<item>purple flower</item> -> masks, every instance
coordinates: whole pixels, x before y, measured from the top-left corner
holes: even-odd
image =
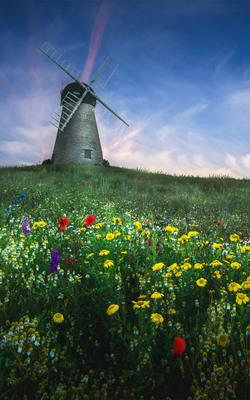
[[[51,249],[51,261],[49,270],[49,274],[54,273],[52,272],[57,272],[57,273],[59,277],[59,274],[57,270],[57,267],[59,263],[59,254],[57,250],[55,250]]]
[[[27,217],[25,217],[22,223],[22,233],[26,235],[29,235],[30,234],[29,225],[29,221]]]

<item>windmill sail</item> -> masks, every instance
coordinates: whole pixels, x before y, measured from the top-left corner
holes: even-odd
[[[103,89],[106,85],[115,71],[117,69],[118,65],[115,61],[111,56],[108,56],[107,58],[98,71],[95,75],[93,79],[90,84],[90,85],[95,82],[99,88]]]

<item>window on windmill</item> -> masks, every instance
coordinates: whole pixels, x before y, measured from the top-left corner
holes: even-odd
[[[84,157],[90,159],[91,159],[91,150],[85,149],[84,150]]]

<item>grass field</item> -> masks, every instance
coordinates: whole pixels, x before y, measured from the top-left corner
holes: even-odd
[[[250,278],[250,215],[249,205],[250,191],[250,179],[235,179],[227,177],[215,177],[205,178],[170,175],[118,168],[77,166],[50,166],[0,167],[0,399],[56,400],[71,399],[206,400],[248,400],[250,396],[250,312],[249,308]]]

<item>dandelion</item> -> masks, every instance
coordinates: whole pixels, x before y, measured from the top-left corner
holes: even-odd
[[[242,290],[249,290],[250,288],[250,281],[248,280],[246,281],[244,281],[241,285]]]
[[[104,250],[106,249],[102,250],[99,254],[100,256],[107,255],[111,252],[108,250]]]
[[[249,297],[243,293],[237,293],[236,297],[236,301],[240,306],[243,302],[245,305],[248,301],[249,303]]]
[[[151,318],[152,322],[153,322],[157,325],[161,324],[162,322],[163,324],[164,319],[161,314],[155,313],[156,314],[152,314],[150,318]]]
[[[241,286],[240,284],[239,286],[239,284],[235,282],[231,282],[228,287],[229,291],[232,291],[237,292],[239,288],[240,290]]]
[[[219,266],[224,265],[220,262],[221,261],[215,260],[211,262],[210,265],[211,266]]]
[[[166,226],[164,230],[171,233],[176,233],[174,232],[178,233],[179,231],[179,229],[171,226]]]
[[[64,320],[64,316],[60,313],[56,313],[55,315],[54,313],[53,320],[55,323],[62,323]]]
[[[113,222],[118,224],[121,225],[122,224],[122,220],[121,222],[120,218],[113,218],[112,220]]]
[[[221,249],[219,248],[223,247],[223,245],[219,243],[214,243],[213,242],[212,247],[216,249]]]
[[[104,267],[106,268],[110,267],[114,265],[114,261],[110,260],[106,260],[104,263]]]
[[[219,346],[224,347],[230,343],[229,336],[228,334],[218,334],[216,337],[217,343]]]
[[[194,269],[203,269],[203,264],[199,263],[195,263],[194,265]]]
[[[65,228],[69,223],[69,221],[66,217],[62,216],[64,217],[60,217],[58,221],[59,226],[60,224],[60,228],[61,230],[65,229]]]
[[[233,262],[232,264],[231,262],[231,267],[234,269],[239,269],[241,266],[241,264],[237,262]]]
[[[132,303],[134,303],[133,309],[136,309],[148,307],[149,309],[149,305],[150,301],[146,301],[140,300],[139,301],[135,302],[137,301],[132,301]]]
[[[184,340],[181,338],[177,338],[179,337],[175,338],[174,346],[173,351],[173,355],[175,356],[179,356],[184,352],[186,348],[186,344]]]
[[[161,263],[156,263],[152,268],[153,271],[161,270],[165,265],[163,264],[165,263],[159,262]]]
[[[235,234],[231,234],[233,235],[230,235],[230,240],[234,242],[237,242],[239,239],[239,235]]]
[[[115,235],[112,233],[108,233],[106,236],[106,240],[110,240],[114,239]]]
[[[115,304],[111,304],[108,308],[106,312],[108,315],[112,315],[117,311],[119,310],[119,305]]]
[[[164,294],[158,292],[154,292],[151,296],[151,298],[156,300],[157,299],[162,298],[160,297],[164,297]]]
[[[95,217],[90,215],[91,216],[89,216],[84,220],[86,221],[84,221],[87,226],[91,226],[94,222],[96,218],[96,215]]]
[[[142,228],[142,224],[140,222],[136,221],[135,224],[140,231]]]
[[[196,283],[199,287],[203,287],[207,284],[207,280],[203,278],[201,278],[197,280]]]

